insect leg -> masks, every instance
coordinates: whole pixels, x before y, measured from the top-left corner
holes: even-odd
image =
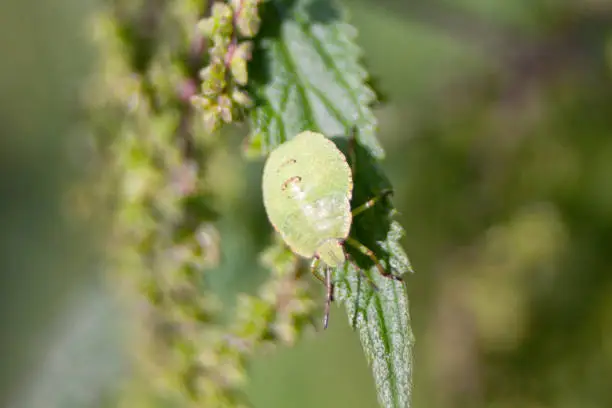
[[[366,273],[357,265],[347,252],[347,254],[346,258],[363,277],[365,277],[374,291],[378,291],[379,289],[378,287]]]
[[[394,192],[390,189],[385,189],[387,190],[384,190],[378,195],[372,198],[363,204],[354,209],[352,212],[353,217],[354,217],[359,214],[372,207],[381,199],[387,196],[392,194]]]
[[[325,280],[327,291],[325,310],[323,324],[324,329],[327,329],[329,321],[330,307],[333,300],[333,296],[334,286],[331,280],[331,270],[328,266],[325,269]]]
[[[356,240],[348,236],[345,242],[357,249],[365,255],[369,257],[375,264],[378,269],[380,274],[385,277],[399,281],[402,281],[402,278],[394,275],[388,272],[384,269],[375,255],[370,249]]]
[[[320,276],[318,268],[320,264],[320,260],[318,257],[314,257],[312,261],[310,266],[312,275],[314,276],[320,281],[324,284],[326,284],[326,282],[324,278]]]

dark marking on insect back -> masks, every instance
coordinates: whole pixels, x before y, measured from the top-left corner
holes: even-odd
[[[299,176],[293,176],[285,181],[281,186],[281,188],[284,192],[290,184],[301,182],[302,178]]]
[[[280,173],[281,169],[286,166],[289,165],[297,163],[295,159],[288,159],[280,164],[277,170],[277,173]]]

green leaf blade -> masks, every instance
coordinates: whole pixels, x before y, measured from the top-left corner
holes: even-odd
[[[366,274],[379,289],[375,292],[366,278],[352,264],[336,270],[336,291],[337,299],[343,302],[347,311],[350,325],[359,332],[361,342],[368,361],[371,366],[380,403],[387,408],[405,408],[410,406],[412,379],[412,350],[414,339],[410,324],[408,299],[404,284],[381,276],[375,266],[364,268]],[[392,222],[386,241],[380,243],[390,255],[386,267],[395,274],[399,275],[406,271],[411,271],[407,258],[399,246],[399,240],[403,233],[398,223]]]
[[[277,146],[304,130],[318,131],[327,135],[345,135],[354,125],[360,130],[360,142],[369,148],[375,157],[382,158],[384,153],[375,135],[376,121],[369,105],[375,101],[375,93],[366,85],[367,73],[359,62],[361,51],[355,44],[356,29],[342,20],[341,12],[327,1],[309,0],[290,1],[274,0],[264,4],[264,21],[269,22],[258,39],[251,71],[250,92],[255,98],[257,107],[251,112],[252,144],[260,154],[266,154]]]
[[[361,51],[355,43],[356,30],[344,21],[342,13],[326,0],[271,0],[266,3],[263,19],[266,23],[256,44],[250,78],[250,92],[256,103],[251,115],[250,153],[263,156],[304,130],[319,132],[331,137],[351,162],[347,137],[354,128],[356,139],[353,208],[391,187],[378,164],[384,153],[376,137],[376,121],[370,106],[375,100],[374,92],[366,85],[367,72],[359,62]],[[345,304],[351,326],[358,331],[366,357],[372,369],[380,405],[386,408],[405,408],[410,406],[412,369],[412,349],[414,341],[410,325],[408,299],[404,284],[381,276],[372,260],[347,247],[354,261],[334,271],[336,299]],[[392,220],[393,208],[387,199],[353,219],[350,235],[375,252],[385,270],[399,276],[411,271],[410,263],[399,242],[403,232],[399,224]],[[378,289],[374,290],[368,279],[375,283]]]

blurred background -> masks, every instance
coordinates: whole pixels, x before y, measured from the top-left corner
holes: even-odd
[[[415,337],[414,407],[611,407],[612,399],[612,2],[607,0],[428,0],[346,0],[367,64],[385,101],[375,109],[380,121],[380,138],[388,154],[384,166],[396,190],[394,201],[407,234],[403,244],[417,272],[407,279]],[[84,140],[89,136],[78,120],[82,81],[95,70],[95,50],[87,40],[87,18],[98,7],[95,2],[60,0],[50,3],[7,1],[0,6],[0,134],[0,245],[2,332],[0,340],[0,407],[117,407],[130,388],[143,386],[131,377],[129,350],[122,335],[131,322],[113,298],[100,269],[103,235],[97,227],[74,222],[76,209],[66,205],[65,195],[82,176]],[[341,309],[334,307],[332,327],[323,334],[308,337],[291,349],[282,349],[255,362],[248,391],[255,407],[376,407],[375,390],[356,335],[351,332]],[[219,223],[224,255],[215,283],[220,293],[251,292],[265,277],[252,264],[269,229],[262,207],[259,188],[261,163],[245,163],[240,157],[239,138],[228,138],[233,142],[211,161],[223,171],[227,205]],[[169,406],[151,401],[140,406]]]

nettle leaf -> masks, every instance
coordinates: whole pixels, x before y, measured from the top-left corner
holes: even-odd
[[[331,136],[353,166],[354,188],[352,204],[354,208],[391,187],[378,164],[384,153],[376,137],[376,121],[371,109],[376,96],[366,84],[367,74],[360,62],[360,50],[354,42],[357,31],[343,20],[343,13],[328,0],[271,0],[262,4],[262,31],[257,39],[249,74],[250,93],[256,102],[251,115],[252,132],[246,151],[251,155],[265,155],[305,129]],[[351,326],[358,331],[368,361],[372,368],[380,404],[387,408],[404,408],[410,406],[413,338],[408,311],[408,300],[404,284],[381,276],[373,262],[358,251],[346,247],[353,261],[335,271],[336,299],[345,305]],[[399,242],[403,234],[402,228],[392,217],[394,210],[388,198],[354,218],[350,235],[375,252],[386,271],[398,276],[411,271],[410,263]],[[349,137],[355,131],[354,155],[350,154]]]
[[[384,407],[410,407],[412,376],[412,350],[414,339],[410,323],[408,299],[403,283],[382,276],[373,261],[353,248],[346,246],[352,261],[335,271],[336,299],[344,303],[351,327],[357,329],[368,361],[372,368],[379,400]],[[392,220],[394,210],[389,199],[354,217],[350,235],[373,251],[381,264],[386,271],[399,276],[412,271],[408,258],[400,244],[404,231],[397,221]],[[353,170],[354,186],[352,208],[356,207],[391,187],[371,153],[361,145],[357,145]],[[337,137],[336,142],[342,151],[348,151],[347,141]]]
[[[343,21],[342,13],[330,0],[271,0],[262,4],[262,29],[257,39],[250,71],[249,89],[256,106],[251,115],[251,127],[250,152],[254,154],[266,154],[282,143],[304,130],[317,130],[326,135],[346,134],[346,130],[356,125],[359,129],[362,143],[369,148],[375,157],[382,158],[383,151],[375,135],[376,120],[370,108],[376,97],[373,91],[366,85],[367,73],[359,61],[361,51],[354,41],[357,33],[355,28]]]

